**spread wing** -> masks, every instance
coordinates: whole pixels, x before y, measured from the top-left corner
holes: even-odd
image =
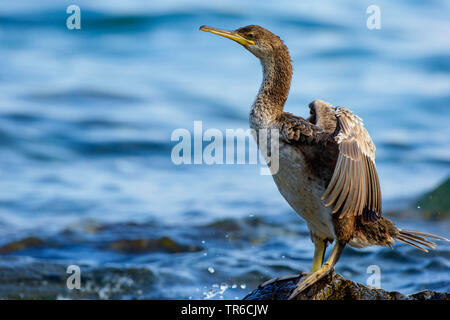
[[[335,112],[339,126],[339,132],[335,137],[339,150],[339,154],[332,178],[322,198],[325,202],[325,206],[333,206],[333,213],[339,212],[340,218],[350,215],[363,215],[364,221],[374,221],[381,217],[381,197],[380,186],[375,164],[375,147],[368,133],[364,127],[361,119],[346,108],[337,107]]]
[[[309,104],[311,112],[311,117],[307,120],[289,113],[284,113],[282,123],[281,134],[285,141],[292,143],[297,143],[318,144],[330,142],[334,143],[332,138],[332,134],[335,130],[337,122],[336,123],[335,109],[329,104],[320,100],[315,100]]]
[[[320,100],[313,100],[309,105],[311,117],[309,119],[310,122],[315,124],[320,127],[323,128],[324,132],[329,133],[334,133],[337,125],[336,117],[335,112],[335,108],[330,104],[324,101]]]

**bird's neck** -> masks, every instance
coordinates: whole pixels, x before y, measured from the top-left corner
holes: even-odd
[[[279,50],[271,57],[261,59],[261,63],[263,68],[263,80],[250,114],[250,124],[253,128],[268,127],[283,113],[283,108],[288,96],[292,75],[292,65],[288,50],[284,47]]]

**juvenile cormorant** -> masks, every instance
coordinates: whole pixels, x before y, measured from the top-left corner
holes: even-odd
[[[312,269],[306,277],[301,278],[290,298],[294,298],[302,291],[333,270],[346,244],[359,248],[375,245],[390,246],[397,240],[427,252],[427,249],[434,249],[435,243],[429,240],[449,240],[427,233],[396,228],[392,221],[382,216],[382,206],[380,186],[375,164],[375,147],[360,118],[344,107],[335,107],[321,100],[315,100],[309,104],[311,117],[305,119],[283,111],[290,87],[292,72],[292,65],[288,49],[280,38],[266,29],[256,25],[249,25],[233,31],[229,31],[203,26],[199,29],[219,35],[235,41],[260,59],[263,69],[263,82],[251,110],[249,118],[250,127],[256,131],[263,129],[277,129],[279,133],[279,168],[273,177],[280,193],[297,213],[306,221],[315,248]],[[335,243],[328,260],[323,264],[327,243]]]

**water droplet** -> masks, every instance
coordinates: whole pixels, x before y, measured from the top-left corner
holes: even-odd
[[[212,275],[215,271],[216,270],[212,267],[208,267],[208,270]]]
[[[241,284],[240,287],[241,289],[245,289],[246,288],[246,284]]]
[[[224,283],[221,283],[220,288],[220,289],[222,293],[227,289],[228,289],[228,284]]]

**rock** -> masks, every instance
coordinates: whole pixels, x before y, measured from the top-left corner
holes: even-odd
[[[316,283],[310,288],[301,293],[295,300],[450,300],[450,293],[441,293],[427,290],[407,296],[395,291],[391,292],[385,291],[381,289],[374,289],[350,280],[346,280],[340,275],[336,273],[331,273]],[[279,280],[262,288],[259,287],[246,296],[243,300],[287,300],[295,288],[296,284],[301,277],[288,280]]]
[[[417,208],[422,212],[425,218],[434,219],[446,219],[450,218],[450,178],[446,178],[448,179],[431,191],[422,196],[416,203]]]
[[[172,239],[168,237],[162,237],[157,239],[125,239],[119,240],[112,242],[108,245],[109,248],[114,250],[126,253],[142,253],[147,252],[160,251],[170,253],[192,252],[201,251],[202,249],[201,247],[194,245],[185,245],[178,243]]]
[[[7,254],[12,253],[30,248],[32,248],[42,246],[46,243],[41,239],[34,237],[29,237],[16,241],[10,242],[0,247],[0,254]]]

